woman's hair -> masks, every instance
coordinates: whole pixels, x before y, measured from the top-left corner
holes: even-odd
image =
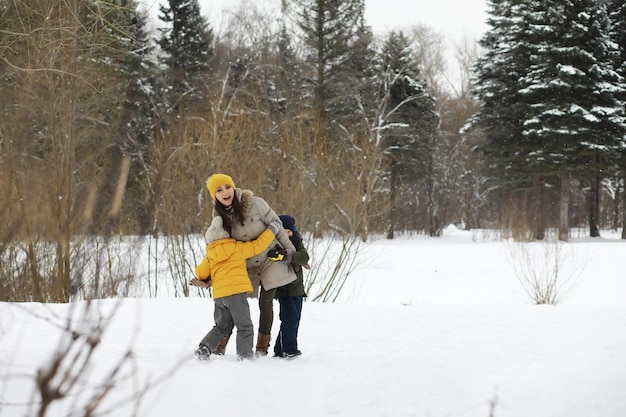
[[[243,206],[238,197],[234,194],[233,202],[229,210],[221,203],[216,199],[214,201],[215,208],[218,214],[222,217],[223,221],[223,226],[230,236],[232,233],[232,228],[234,224],[234,221],[238,221],[243,226],[245,218],[245,214],[243,211]]]

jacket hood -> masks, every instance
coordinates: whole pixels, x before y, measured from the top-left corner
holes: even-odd
[[[232,256],[233,252],[233,246],[236,240],[232,238],[223,238],[209,244],[209,248],[208,255],[211,261],[218,263],[226,261]]]
[[[211,224],[205,234],[205,239],[208,244],[221,239],[225,239],[230,238],[230,236],[227,231],[223,228],[223,220],[220,215],[213,218]]]

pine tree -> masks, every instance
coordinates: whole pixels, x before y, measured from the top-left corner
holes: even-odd
[[[487,51],[474,65],[475,76],[473,82],[472,95],[481,101],[483,105],[480,111],[470,119],[465,129],[483,132],[485,139],[479,149],[485,157],[485,164],[488,187],[494,190],[493,194],[501,201],[511,198],[519,199],[526,198],[524,190],[532,188],[535,207],[528,211],[527,219],[518,219],[519,223],[531,226],[534,237],[539,239],[543,237],[544,224],[541,208],[543,177],[532,155],[536,145],[531,138],[523,134],[523,121],[530,108],[530,103],[519,93],[519,79],[527,73],[530,66],[530,47],[527,42],[528,33],[531,29],[529,19],[530,1],[498,0],[491,0],[488,23],[492,27],[479,42]]]
[[[154,127],[153,115],[157,110],[154,92],[155,79],[157,75],[157,69],[153,54],[154,48],[147,30],[148,16],[147,12],[139,12],[135,7],[129,14],[126,24],[129,35],[126,46],[128,50],[123,63],[127,76],[127,80],[124,109],[126,131],[132,142],[137,143],[133,148],[143,149]]]
[[[492,17],[489,21],[493,28],[481,41],[488,53],[476,64],[477,78],[476,96],[484,102],[484,107],[470,123],[471,127],[484,129],[487,143],[482,148],[488,159],[488,166],[497,169],[492,173],[509,173],[514,179],[533,180],[535,192],[534,201],[541,201],[543,183],[560,177],[561,197],[560,238],[567,239],[568,202],[570,175],[590,184],[591,198],[590,222],[593,234],[597,234],[599,172],[605,172],[616,155],[623,126],[623,109],[616,95],[621,89],[610,59],[611,47],[608,37],[606,12],[603,5],[591,0],[551,1],[526,0],[522,1],[494,1],[490,2]],[[536,237],[541,239],[543,227],[542,211],[540,206],[535,212],[539,219],[536,223]]]
[[[368,127],[367,119],[373,115],[376,107],[377,73],[376,66],[378,58],[373,35],[371,28],[366,23],[363,16],[357,23],[354,41],[349,49],[349,58],[345,64],[335,70],[330,85],[333,89],[333,93],[329,99],[328,105],[329,113],[333,115],[335,122],[345,127],[364,130]]]
[[[101,183],[95,202],[94,224],[104,236],[111,232],[113,227],[117,225],[119,211],[109,210],[118,186],[117,178],[127,178],[127,163],[122,161],[132,159],[137,169],[140,161],[145,160],[147,148],[148,138],[152,134],[155,97],[152,97],[156,66],[151,57],[152,49],[146,27],[148,17],[147,12],[139,12],[137,2],[133,0],[117,0],[105,2],[94,2],[93,6],[97,13],[95,17],[86,12],[85,22],[94,19],[93,27],[100,26],[102,32],[109,34],[105,52],[101,57],[91,56],[100,61],[101,73],[107,73],[116,79],[115,85],[118,90],[115,99],[99,110],[107,117],[102,117],[110,127],[109,145],[99,150],[102,154],[98,159],[100,170],[108,180]],[[134,169],[131,177],[141,175],[141,170]]]
[[[149,216],[146,215],[141,184],[145,177],[150,158],[150,141],[154,134],[155,126],[155,116],[160,112],[158,96],[156,96],[158,73],[153,41],[147,30],[148,14],[137,10],[137,2],[130,2],[126,16],[125,25],[127,33],[125,48],[128,52],[122,62],[125,84],[125,91],[122,116],[119,125],[119,131],[117,135],[122,141],[120,151],[130,159],[131,163],[125,202],[125,210],[133,214],[128,217],[137,221],[129,226],[137,233],[145,233],[150,229]]]
[[[622,82],[626,82],[626,4],[621,0],[611,0],[608,4],[609,15],[611,23],[611,32],[610,30],[611,39],[617,44],[617,50],[613,58],[613,64],[620,77]],[[622,239],[626,239],[626,137],[622,137],[621,154],[618,159],[618,169],[620,173],[621,181],[622,205]],[[626,88],[625,91],[616,95],[621,101],[623,106],[626,108]]]
[[[434,110],[435,99],[429,94],[421,77],[419,67],[414,59],[410,40],[401,32],[391,32],[385,39],[381,53],[382,72],[380,78],[380,115],[381,124],[376,127],[382,138],[382,145],[391,161],[389,172],[390,191],[394,205],[402,203],[395,199],[398,190],[422,180],[429,221],[429,234],[438,235],[441,229],[436,218],[437,206],[436,198],[437,190],[436,181],[439,176],[438,157],[440,153],[438,147],[438,116]],[[393,237],[393,221],[387,235]],[[407,193],[403,193],[405,201],[411,200]]]
[[[529,54],[525,39],[527,28],[527,13],[525,2],[502,0],[489,0],[490,14],[488,21],[491,28],[480,41],[480,45],[487,51],[474,65],[475,73],[473,95],[483,103],[483,107],[470,121],[468,127],[482,130],[487,140],[481,149],[487,160],[491,175],[500,187],[505,187],[508,182],[519,183],[515,187],[523,185],[527,163],[523,149],[529,145],[522,133],[523,129],[522,122],[523,116],[528,110],[528,106],[518,93],[518,79],[526,73],[529,66]]]
[[[161,5],[159,19],[168,25],[160,29],[161,33],[159,44],[165,55],[163,63],[167,69],[165,75],[169,110],[179,107],[181,101],[192,102],[206,98],[206,82],[209,77],[210,63],[213,52],[213,33],[209,26],[205,17],[201,15],[200,7],[197,0],[168,0],[168,5]]]
[[[288,32],[287,28],[282,23],[277,44],[277,49],[276,68],[271,99],[280,114],[292,116],[296,114],[304,107],[303,102],[305,98],[305,93],[303,87],[305,82],[301,66],[293,46],[291,37]]]
[[[535,147],[529,155],[543,173],[573,176],[590,184],[590,211],[589,220],[591,236],[599,236],[598,221],[599,187],[602,172],[607,170],[612,159],[617,155],[625,129],[623,104],[616,98],[616,93],[622,90],[610,59],[612,44],[609,40],[609,26],[605,6],[593,0],[555,0],[530,2],[533,12],[527,16],[531,24],[528,33],[531,63],[527,74],[520,78],[520,93],[531,106],[529,112],[524,119],[524,135],[534,141]]]
[[[340,122],[347,105],[354,104],[353,98],[357,94],[356,87],[359,83],[355,78],[354,68],[352,64],[356,64],[353,48],[368,35],[364,23],[364,0],[282,0],[283,12],[297,27],[306,50],[306,60],[312,70],[310,75],[315,84],[312,92],[313,106],[320,119],[329,123]],[[362,44],[357,50],[364,51]]]

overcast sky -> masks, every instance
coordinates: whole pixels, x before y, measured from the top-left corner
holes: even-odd
[[[366,19],[376,32],[389,30],[395,27],[405,27],[414,24],[422,23],[456,39],[466,36],[470,38],[478,38],[487,28],[486,21],[486,0],[366,0],[366,10],[365,15]]]
[[[443,54],[448,63],[445,74],[446,84],[453,89],[457,89],[461,79],[460,70],[455,57],[457,48],[462,48],[479,40],[481,36],[488,28],[486,23],[487,13],[487,0],[365,0],[366,7],[365,16],[367,21],[372,27],[376,34],[383,34],[392,29],[409,27],[418,24],[423,24],[442,34],[444,38]],[[198,0],[203,14],[207,19],[211,27],[216,33],[220,33],[224,15],[223,10],[235,11],[241,3],[245,2],[263,10],[279,13],[280,0]],[[161,3],[166,4],[168,0],[137,0],[148,8],[154,20],[155,29],[163,22],[158,21],[158,10]]]
[[[375,32],[383,32],[393,28],[401,28],[420,23],[424,24],[455,40],[466,38],[470,40],[478,39],[487,27],[485,22],[486,16],[487,0],[365,0],[366,6],[365,16],[367,21],[373,28]],[[263,3],[276,7],[280,5],[280,0],[199,0],[203,13],[214,28],[220,24],[216,21],[222,8],[232,8],[244,1],[257,5]],[[148,7],[152,8],[151,12],[155,17],[158,12],[157,4],[168,0],[138,0]]]

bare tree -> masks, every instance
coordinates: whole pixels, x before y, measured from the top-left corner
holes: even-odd
[[[106,363],[97,358],[104,338],[122,302],[118,302],[106,316],[96,302],[88,301],[83,303],[68,304],[67,314],[62,317],[48,311],[45,315],[38,315],[29,309],[26,314],[35,314],[35,319],[43,321],[57,329],[61,336],[58,343],[50,357],[37,370],[35,375],[3,374],[4,383],[14,383],[23,378],[28,378],[33,385],[32,398],[25,403],[19,404],[3,401],[0,405],[4,407],[14,407],[19,405],[27,409],[25,416],[36,416],[41,417],[58,414],[59,409],[64,409],[73,416],[92,417],[99,415],[115,414],[128,407],[132,410],[131,414],[136,415],[147,393],[173,374],[181,363],[176,363],[162,374],[137,384],[136,363],[131,340],[128,348],[121,350],[118,358]],[[103,374],[94,372],[94,368],[103,369]],[[132,385],[131,391],[125,388]]]
[[[22,253],[14,271],[23,273],[32,290],[30,298],[39,301],[68,301],[77,284],[73,280],[79,276],[73,273],[73,258],[81,242],[73,240],[75,236],[94,233],[105,228],[107,222],[119,215],[119,206],[128,172],[116,138],[111,133],[115,128],[124,95],[124,84],[120,82],[119,70],[112,64],[125,53],[120,48],[120,39],[128,35],[125,26],[113,18],[121,7],[78,0],[58,3],[21,1],[7,2],[0,11],[0,45],[2,59],[0,66],[4,78],[0,136],[11,140],[3,141],[2,158],[10,162],[6,196],[14,196],[7,210],[11,215],[9,228],[20,225],[16,235],[22,243],[13,247]],[[53,254],[52,259],[39,259],[42,253]],[[37,249],[43,244],[47,246],[45,252]]]

